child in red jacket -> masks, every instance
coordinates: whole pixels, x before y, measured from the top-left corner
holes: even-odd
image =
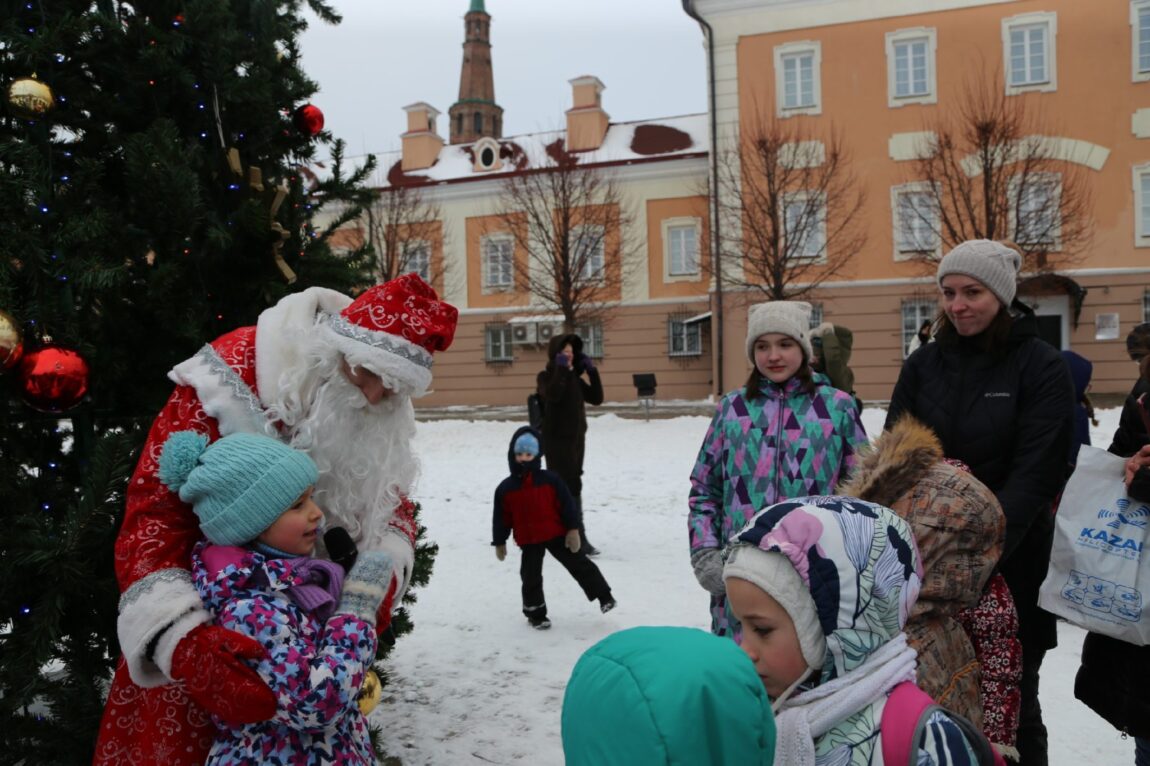
[[[493,539],[497,558],[501,561],[506,557],[506,541],[511,532],[522,551],[521,567],[523,611],[532,627],[545,630],[550,627],[543,590],[542,566],[545,551],[549,551],[575,579],[590,601],[599,600],[601,612],[609,612],[616,604],[609,586],[597,566],[581,551],[578,510],[565,484],[556,473],[541,468],[539,434],[528,426],[517,429],[511,440],[508,456],[510,475],[499,484],[494,494]]]

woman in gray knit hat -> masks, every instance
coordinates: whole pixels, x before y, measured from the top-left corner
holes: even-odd
[[[946,457],[963,461],[997,496],[1007,520],[1006,540],[999,566],[1017,606],[1023,655],[1020,721],[1017,744],[1023,766],[1046,765],[1046,735],[1038,699],[1038,673],[1045,652],[1056,644],[1055,617],[1037,607],[1037,592],[1047,570],[1053,531],[1053,504],[1068,474],[1067,458],[1073,427],[1074,387],[1060,352],[1038,337],[1036,318],[1030,308],[1014,300],[1022,255],[1008,243],[972,239],[955,247],[940,262],[937,274],[942,309],[936,321],[935,342],[922,346],[905,361],[891,398],[885,427],[889,429],[907,412],[936,431]]]

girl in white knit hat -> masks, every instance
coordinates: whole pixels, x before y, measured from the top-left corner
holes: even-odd
[[[802,301],[774,301],[750,307],[745,351],[753,368],[744,386],[727,394],[719,402],[691,473],[688,522],[692,565],[699,583],[710,595],[712,632],[739,640],[741,630],[726,601],[720,551],[760,508],[790,497],[829,494],[854,463],[856,448],[867,442],[854,396],[834,388],[823,375],[811,371],[810,304]]]

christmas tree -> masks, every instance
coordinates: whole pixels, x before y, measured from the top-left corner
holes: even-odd
[[[111,671],[119,652],[114,633],[119,593],[113,570],[113,544],[123,511],[125,487],[151,420],[172,390],[165,373],[207,341],[235,327],[253,324],[259,312],[289,292],[317,284],[351,293],[370,282],[366,253],[334,255],[326,242],[331,231],[359,214],[374,161],[344,173],[341,144],[322,128],[322,112],[309,102],[318,88],[302,70],[297,38],[306,26],[303,5],[328,24],[339,22],[333,10],[318,0],[188,0],[184,2],[96,0],[0,0],[0,206],[5,224],[0,246],[0,567],[0,747],[24,763],[89,763]],[[319,147],[330,146],[332,163],[321,182],[308,169]],[[340,213],[321,231],[313,223],[324,205],[339,204]],[[422,571],[428,572],[433,549],[423,546]]]

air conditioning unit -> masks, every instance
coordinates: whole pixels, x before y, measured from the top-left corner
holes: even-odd
[[[514,323],[512,326],[512,341],[516,344],[533,344],[537,343],[537,325],[534,323]]]
[[[554,336],[562,333],[562,325],[543,323],[537,323],[537,338],[540,343],[546,343]]]

